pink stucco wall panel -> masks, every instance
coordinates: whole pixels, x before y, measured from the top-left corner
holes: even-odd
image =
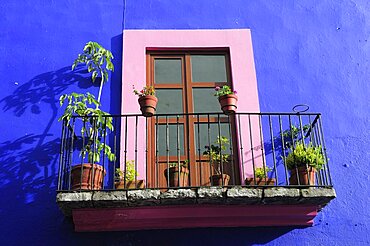
[[[239,29],[235,30],[126,30],[123,35],[123,43],[122,104],[121,110],[122,114],[135,114],[140,113],[137,97],[132,93],[132,85],[139,89],[146,85],[146,50],[150,49],[173,48],[229,48],[230,52],[232,79],[234,88],[238,91],[239,95],[238,108],[238,112],[259,112],[259,103],[252,45],[251,33],[249,29]],[[244,143],[244,176],[250,176],[252,172],[251,156],[250,153],[252,143],[253,147],[260,145],[260,138],[258,126],[258,121],[252,119],[252,129],[254,138],[251,143],[248,133],[250,127],[247,120],[243,121],[241,126],[244,131],[242,142]],[[145,121],[141,119],[138,123],[139,128],[137,145],[139,150],[144,150],[146,142],[145,137]],[[139,173],[141,178],[145,177],[145,151],[138,151],[137,156],[139,167]],[[262,156],[257,149],[254,154],[255,156],[255,163],[259,166],[262,162]],[[133,144],[135,137],[135,132],[128,131],[128,142]],[[127,160],[134,159],[135,151],[127,151]],[[125,149],[121,147],[121,157],[123,157]],[[125,124],[122,124],[122,133],[125,132]],[[122,134],[121,143],[124,143],[124,134]]]

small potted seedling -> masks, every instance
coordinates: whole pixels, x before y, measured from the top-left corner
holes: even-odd
[[[247,186],[248,185],[262,185],[260,186],[269,185],[273,185],[275,184],[275,180],[274,178],[270,178],[268,177],[268,173],[272,171],[272,169],[268,167],[264,166],[263,167],[259,167],[255,168],[255,172],[254,173],[255,179],[253,178],[246,178],[245,182]]]
[[[144,180],[138,180],[137,177],[139,175],[135,168],[135,164],[133,160],[127,160],[123,171],[119,168],[116,168],[115,187],[117,189],[140,189],[144,188],[145,184],[144,185]]]
[[[210,146],[205,146],[206,150],[202,154],[208,158],[213,168],[213,175],[211,175],[210,179],[211,185],[216,186],[223,186],[221,185],[227,186],[231,177],[228,174],[224,173],[223,170],[222,166],[225,164],[229,163],[229,159],[230,155],[226,153],[226,146],[229,145],[229,139],[226,137],[222,136],[218,136],[215,142]]]
[[[182,162],[173,162],[168,164],[168,168],[164,170],[164,174],[166,179],[166,183],[167,183],[169,187],[184,187],[188,186],[189,182],[189,176],[188,161],[186,160]]]

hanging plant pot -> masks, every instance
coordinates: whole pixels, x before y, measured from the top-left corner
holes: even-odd
[[[164,174],[166,178],[166,183],[169,184],[169,187],[184,187],[188,186],[188,183],[189,169],[185,167],[181,167],[180,170],[181,170],[180,172],[178,167],[171,167],[169,168],[164,170]],[[180,177],[179,175],[180,173]]]
[[[230,176],[227,174],[216,174],[218,175],[213,175],[210,177],[211,185],[214,186],[228,186],[229,180],[230,180]]]
[[[298,169],[298,173],[299,183],[301,185],[315,185],[315,177],[316,169],[312,167],[309,167],[307,171],[307,168],[304,166],[300,166],[302,167],[298,167],[291,170],[289,181],[291,185],[298,185],[297,175],[297,171]]]
[[[74,190],[98,190],[102,189],[103,183],[103,176],[105,176],[106,172],[103,167],[103,166],[97,164],[93,164],[87,163],[89,164],[80,164],[72,167],[71,174],[71,189]]]
[[[115,188],[118,189],[143,189],[145,187],[144,180],[140,180],[126,181],[126,186],[125,183],[122,179],[121,181],[116,181],[115,184]]]
[[[236,95],[234,94],[231,94],[227,95],[221,96],[218,98],[222,111],[227,115],[234,114],[236,111],[237,107],[237,103],[238,99]]]
[[[154,115],[156,110],[156,106],[158,101],[157,97],[151,95],[147,95],[145,96],[140,96],[138,100],[140,107],[141,113],[142,111],[143,116],[148,117],[150,117]]]

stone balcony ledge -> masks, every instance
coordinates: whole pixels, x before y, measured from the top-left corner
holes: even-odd
[[[321,208],[335,198],[336,194],[334,188],[296,188],[274,187],[255,188],[236,186],[231,188],[213,187],[203,187],[195,189],[170,189],[164,192],[157,189],[127,190],[103,191],[59,191],[57,195],[57,202],[62,212],[67,216],[71,216],[74,209],[87,208],[117,208],[132,207],[155,206],[160,206],[164,205],[177,206],[193,204],[238,205],[301,205],[315,205]]]

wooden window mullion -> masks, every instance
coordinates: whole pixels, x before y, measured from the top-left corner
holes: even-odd
[[[199,173],[198,167],[196,164],[195,146],[194,131],[194,116],[191,115],[187,116],[188,125],[189,147],[189,152],[188,152],[190,168],[190,177],[191,185],[195,185],[199,183],[197,175],[197,173]],[[190,53],[186,53],[185,56],[185,66],[186,72],[185,76],[186,86],[186,93],[187,109],[187,113],[193,113],[194,106],[193,103],[192,79],[191,62],[191,58]]]

